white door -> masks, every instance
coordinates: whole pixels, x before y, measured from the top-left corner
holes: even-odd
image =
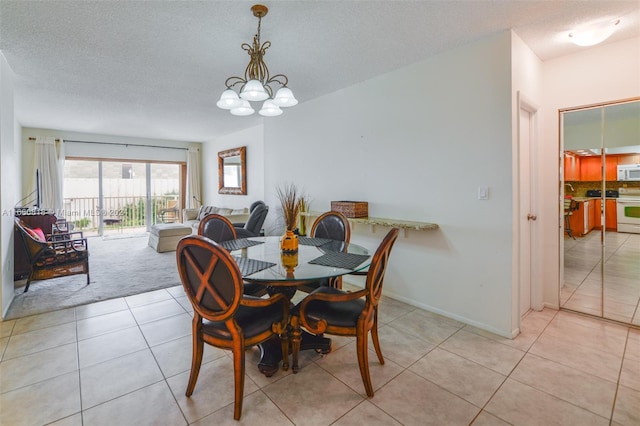
[[[536,307],[535,293],[537,282],[535,278],[536,228],[537,214],[535,204],[535,175],[537,123],[536,116],[537,107],[526,101],[519,93],[519,118],[518,122],[519,158],[519,310],[521,317],[531,309]]]

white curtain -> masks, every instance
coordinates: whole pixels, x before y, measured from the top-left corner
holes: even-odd
[[[34,167],[39,178],[41,202],[40,207],[44,209],[52,209],[56,211],[62,210],[63,204],[63,190],[62,186],[63,180],[64,158],[64,144],[61,140],[56,148],[55,137],[45,136],[47,137],[37,137],[35,144],[35,162]]]
[[[187,154],[187,161],[186,204],[185,202],[187,208],[198,208],[202,203],[202,198],[200,184],[200,157],[198,148],[189,148]]]

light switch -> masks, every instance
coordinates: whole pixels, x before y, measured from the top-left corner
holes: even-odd
[[[481,200],[488,200],[489,198],[489,188],[485,186],[482,186],[478,187],[478,199]]]

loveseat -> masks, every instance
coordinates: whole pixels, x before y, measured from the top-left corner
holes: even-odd
[[[197,234],[200,221],[203,217],[209,214],[218,214],[226,217],[233,223],[238,222],[242,223],[247,221],[249,217],[249,208],[235,209],[212,206],[202,206],[199,208],[187,208],[183,210],[183,223],[191,227],[192,229],[192,234]]]

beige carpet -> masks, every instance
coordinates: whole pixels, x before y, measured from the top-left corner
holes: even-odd
[[[86,285],[86,274],[32,282],[27,293],[24,293],[24,286],[16,287],[14,299],[8,311],[7,320],[81,305],[93,302],[116,298],[174,286],[181,285],[176,267],[175,252],[158,253],[147,245],[148,235],[139,236],[89,237],[88,242],[90,254],[90,285]]]

